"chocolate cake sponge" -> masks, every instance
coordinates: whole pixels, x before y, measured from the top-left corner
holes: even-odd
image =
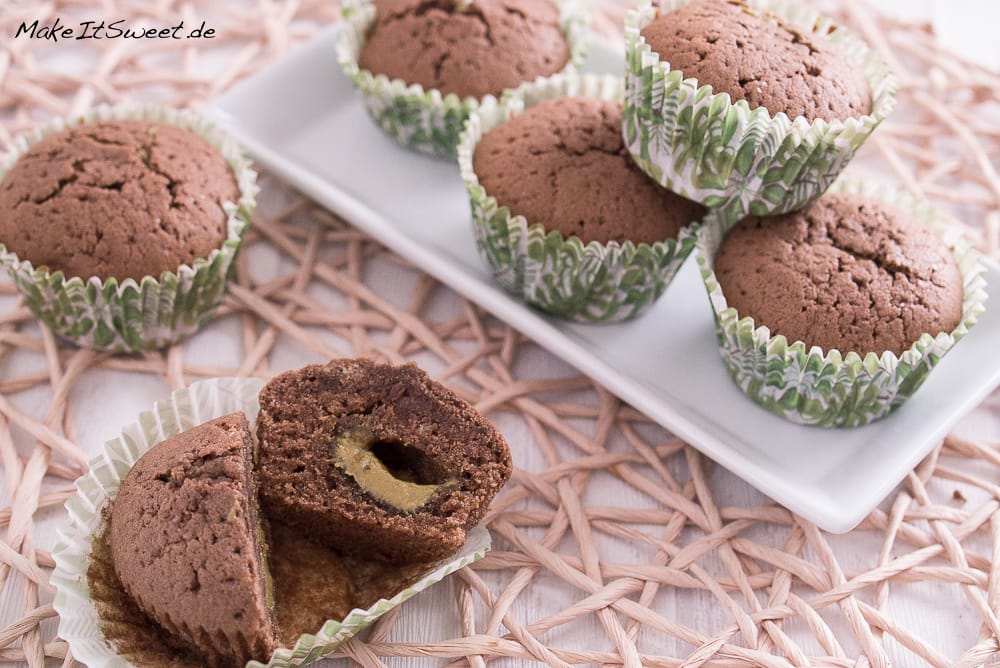
[[[257,491],[252,470],[253,448],[247,421],[243,413],[234,413],[206,423],[155,445],[136,462],[122,483],[111,510],[110,545],[115,570],[125,590],[144,613],[203,655],[205,665],[221,668],[241,668],[249,659],[266,660],[277,645],[266,568],[266,548],[258,526]]]
[[[704,207],[662,188],[635,165],[624,145],[622,134],[622,105],[616,102],[587,97],[563,97],[542,102],[488,131],[477,145],[473,159],[473,167],[479,181],[488,194],[516,215],[523,215],[529,224],[541,224],[548,230],[557,230],[565,236],[576,235],[585,243],[631,240],[635,243],[651,243],[677,237],[681,228],[701,218],[706,213]]]
[[[456,0],[376,0],[376,18],[360,54],[359,65],[369,71],[447,94],[480,98],[488,94],[497,95],[526,81],[556,73],[566,65],[570,57],[569,46],[560,28],[558,8],[549,0],[473,0],[463,9]]]
[[[257,434],[260,448],[258,467],[262,504],[268,517],[299,528],[341,552],[400,563],[427,561],[443,558],[457,551],[465,542],[467,532],[483,518],[493,497],[511,475],[511,455],[501,435],[489,421],[414,365],[389,366],[362,359],[341,359],[277,375],[261,391]]]
[[[843,119],[865,115],[871,110],[871,90],[862,68],[837,45],[821,35],[798,28],[777,15],[750,8],[742,0],[698,0],[661,15],[640,31],[646,42],[672,70],[680,70],[685,78],[696,78],[699,85],[711,85],[714,93],[728,92],[733,101],[746,100],[750,108],[765,107],[772,115],[783,111],[791,120],[801,115],[808,119]]]
[[[20,258],[69,276],[141,280],[146,274],[156,277],[207,256],[224,243],[227,235],[227,218],[222,202],[239,200],[238,188],[230,165],[206,140],[180,127],[143,120],[108,120],[73,125],[38,142],[19,158],[0,184],[0,242]]]
[[[962,319],[963,279],[950,249],[936,235],[904,211],[862,195],[827,193],[806,209],[777,217],[750,217],[737,224],[724,238],[714,259],[714,270],[727,303],[742,317],[753,316],[756,326],[766,325],[773,335],[784,335],[789,342],[801,340],[805,345],[860,353],[891,351],[897,355],[908,349],[924,333],[951,332]]]

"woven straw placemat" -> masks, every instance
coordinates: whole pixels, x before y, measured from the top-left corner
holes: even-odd
[[[454,636],[448,641],[389,641],[409,608],[381,619],[368,636],[346,643],[339,655],[363,666],[408,665],[415,656],[453,665],[592,664],[666,666],[885,666],[892,665],[975,666],[1000,661],[1000,446],[951,435],[918,466],[886,503],[847,537],[833,537],[759,496],[733,503],[733,493],[742,483],[525,339],[266,174],[260,208],[222,315],[206,336],[229,336],[238,363],[230,365],[198,355],[198,341],[137,357],[112,357],[61,345],[17,302],[10,284],[0,284],[0,404],[0,457],[7,506],[0,509],[0,605],[21,612],[0,619],[0,661],[74,666],[65,643],[55,637],[49,553],[36,547],[37,523],[56,520],[87,458],[74,436],[82,397],[104,370],[126,371],[135,383],[164,382],[163,392],[202,377],[240,374],[266,376],[285,367],[289,345],[318,361],[347,353],[397,361],[415,359],[515,435],[517,471],[489,517],[496,551],[455,578]],[[40,120],[104,102],[155,101],[197,106],[279,56],[337,18],[332,0],[248,1],[6,0],[0,8],[0,144]],[[900,25],[851,0],[820,7],[858,30],[887,57],[902,81],[898,110],[865,147],[858,161],[956,213],[983,250],[998,258],[1000,222],[1000,76],[943,52],[926,26]],[[58,15],[66,23],[105,17],[159,25],[207,23],[218,31],[214,40],[168,42],[107,40],[60,46],[11,37],[22,20],[49,22]],[[959,640],[924,637],[912,630],[913,615],[945,615],[967,632]],[[604,6],[598,24],[611,35],[620,28],[621,7]],[[976,411],[981,421],[1000,420],[1000,396],[996,392]],[[594,495],[596,483],[621,493]],[[259,277],[262,263],[274,269],[266,280]],[[44,403],[21,400],[44,391]],[[538,367],[562,371],[539,378]]]

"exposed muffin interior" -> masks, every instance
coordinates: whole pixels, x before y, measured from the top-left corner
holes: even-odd
[[[411,364],[396,367],[365,360],[343,359],[282,374],[264,386],[257,426],[263,450],[256,452],[246,417],[238,412],[204,423],[154,445],[128,471],[93,543],[87,577],[105,637],[126,658],[150,668],[202,665],[221,668],[241,667],[250,659],[266,660],[279,643],[291,647],[302,634],[315,633],[328,619],[343,619],[355,608],[368,609],[380,599],[392,597],[427,573],[429,562],[451,555],[465,544],[467,531],[480,521],[511,470],[510,452],[498,431],[476,411]]]
[[[239,194],[233,171],[219,152],[200,136],[176,126],[143,120],[108,120],[77,124],[42,139],[21,156],[0,183],[0,242],[20,258],[70,277],[113,279],[156,277],[207,256],[222,245],[227,235],[227,217],[222,203],[238,201]]]
[[[376,0],[376,21],[367,35],[358,64],[369,71],[447,94],[479,98],[488,94],[499,95],[504,89],[516,87],[520,83],[556,73],[568,63],[570,57],[569,46],[560,28],[558,8],[549,0],[472,0],[468,4],[454,0]]]
[[[113,504],[110,519],[110,545],[115,571],[124,589],[142,611],[171,634],[198,650],[207,665],[222,668],[241,667],[251,659],[267,659],[277,643],[272,613],[273,597],[267,567],[266,546],[257,509],[257,489],[253,472],[253,445],[245,415],[234,413],[205,423],[162,442],[143,455],[129,471]]]
[[[540,103],[486,132],[474,150],[473,168],[482,188],[515,215],[523,215],[529,224],[541,224],[548,230],[557,230],[565,236],[579,236],[582,241],[651,243],[677,237],[681,228],[701,218],[706,210],[700,205],[660,187],[636,166],[625,147],[622,135],[622,105],[617,102],[582,96],[557,98]]]
[[[752,316],[757,326],[766,325],[773,334],[827,350],[902,354],[924,333],[951,332],[962,320],[963,278],[949,247],[935,234],[903,210],[861,195],[828,192],[806,209],[777,217],[744,219],[726,234],[714,259],[714,270],[727,302],[741,317]]]
[[[347,556],[323,544],[309,539],[301,530],[279,522],[269,522],[269,541],[272,557],[270,562],[275,589],[275,611],[282,646],[292,647],[302,633],[314,633],[329,619],[343,619],[354,609],[367,609],[382,598],[390,598],[420,578],[428,566],[423,563],[401,565],[372,560],[365,557]]]
[[[311,540],[300,531],[283,524],[265,521],[269,557],[268,562],[274,593],[274,614],[278,644],[291,648],[302,634],[315,633],[328,619],[344,619],[353,609],[367,609],[381,599],[388,599],[420,579],[427,569],[426,563],[400,565],[346,556],[329,547]],[[207,664],[202,653],[169,632],[146,614],[126,592],[115,571],[106,522],[105,529],[94,537],[87,577],[91,599],[96,605],[104,638],[133,664],[147,668],[201,668]]]
[[[492,498],[509,477],[512,465],[506,444],[494,426],[464,402],[412,364],[400,366],[380,365],[368,360],[343,359],[278,375],[261,391],[258,426],[261,503],[272,519],[301,529],[345,554],[400,563],[425,562],[451,555],[464,544],[467,532],[482,519]]]
[[[808,119],[843,119],[865,115],[871,110],[871,90],[863,69],[836,44],[822,35],[802,29],[775,14],[751,8],[743,0],[699,0],[662,14],[640,31],[646,42],[674,70],[680,70],[685,78],[696,78],[700,85],[711,85],[714,93],[728,92],[733,101],[746,100],[750,108],[765,107],[772,114],[783,112],[793,119],[801,115]]]

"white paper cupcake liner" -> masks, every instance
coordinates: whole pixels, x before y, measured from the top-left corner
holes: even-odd
[[[227,220],[227,237],[222,246],[203,258],[156,277],[148,275],[141,280],[93,277],[65,277],[62,271],[51,272],[45,267],[34,267],[28,259],[19,257],[0,243],[0,265],[5,266],[30,310],[57,335],[83,347],[116,352],[130,352],[163,347],[179,340],[199,329],[222,299],[227,279],[255,207],[256,175],[239,145],[227,134],[203,118],[190,112],[160,106],[139,106],[117,107],[102,106],[77,117],[53,121],[16,138],[0,171],[0,179],[28,149],[46,136],[81,122],[117,119],[143,119],[177,126],[198,134],[218,150],[232,168],[240,193],[238,202],[224,204]]]
[[[465,120],[486,100],[495,100],[493,96],[461,98],[454,94],[442,95],[438,89],[425,90],[420,84],[411,84],[360,68],[358,61],[368,32],[376,17],[375,5],[369,0],[345,0],[341,8],[343,22],[337,40],[337,57],[341,68],[361,94],[366,108],[377,125],[400,144],[422,153],[445,159],[453,159]],[[576,0],[554,0],[560,11],[560,25],[570,50],[570,57],[562,72],[573,71],[581,65],[586,55],[589,18],[583,4]]]
[[[773,12],[809,33],[820,34],[841,47],[851,59],[860,64],[871,86],[872,110],[862,117],[830,121],[800,117],[792,120],[784,112],[773,115],[763,106],[751,110],[745,100],[732,103],[728,93],[713,94],[712,86],[700,86],[695,78],[686,78],[655,53],[639,33],[657,17],[657,8],[651,0],[645,0],[627,14],[625,32],[626,60],[623,129],[626,143],[637,164],[662,186],[711,208],[725,208],[729,215],[774,215],[798,209],[825,191],[876,127],[885,119],[894,107],[897,83],[884,60],[860,39],[809,8],[790,0],[747,0],[752,9]],[[661,0],[658,11],[665,14],[694,0]]]
[[[259,411],[258,394],[265,381],[251,378],[220,378],[195,383],[172,394],[169,399],[156,402],[152,410],[140,414],[137,423],[127,426],[119,437],[107,443],[102,453],[91,460],[89,472],[76,481],[77,493],[66,502],[70,525],[58,533],[58,542],[52,554],[56,564],[51,580],[57,591],[53,605],[59,616],[59,636],[68,642],[75,659],[92,668],[130,668],[134,665],[117,653],[104,637],[97,611],[90,597],[87,575],[93,538],[101,523],[103,508],[116,496],[121,482],[131,467],[146,450],[163,440],[211,419],[242,410],[253,427]],[[313,634],[301,635],[294,647],[277,649],[267,663],[250,661],[247,668],[282,668],[307,664],[333,652],[340,644],[393,608],[452,573],[483,557],[490,547],[490,533],[481,525],[472,530],[464,547],[452,557],[432,565],[420,579],[388,599],[381,599],[366,610],[354,609],[343,620],[329,620]]]
[[[458,151],[459,168],[471,201],[474,232],[479,252],[498,282],[507,290],[546,312],[582,322],[611,322],[631,319],[644,313],[662,294],[694,247],[697,221],[682,228],[677,238],[651,243],[615,242],[586,244],[577,236],[566,237],[556,230],[548,231],[542,223],[529,224],[523,215],[515,215],[484,190],[474,172],[473,159],[476,147],[485,133],[541,101],[564,96],[582,96],[621,101],[622,81],[616,76],[568,73],[538,80],[521,86],[505,95],[500,103],[487,101],[471,117],[462,136]]]
[[[708,215],[699,233],[696,257],[712,305],[723,362],[737,385],[753,400],[768,410],[794,422],[825,427],[849,427],[863,425],[885,416],[914,393],[941,359],[974,325],[985,308],[986,295],[985,268],[978,253],[963,237],[957,223],[911,195],[876,184],[841,177],[829,191],[863,194],[878,199],[912,213],[916,219],[936,233],[951,248],[963,278],[963,309],[961,322],[953,331],[923,335],[899,357],[890,351],[864,354],[809,347],[802,341],[789,342],[783,335],[773,335],[766,326],[756,327],[752,317],[743,317],[728,305],[713,269],[714,257],[726,233],[738,220],[729,218],[721,211]]]

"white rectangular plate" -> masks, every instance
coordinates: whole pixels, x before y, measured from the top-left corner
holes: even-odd
[[[261,164],[463,295],[491,311],[783,505],[830,532],[847,532],[865,517],[947,432],[1000,382],[1000,308],[989,308],[973,331],[945,359],[915,396],[889,417],[863,428],[833,430],[798,426],[767,413],[744,396],[726,374],[718,354],[711,311],[692,256],[652,311],[635,321],[616,325],[574,325],[528,308],[496,286],[478,257],[471,229],[469,203],[456,166],[417,155],[396,145],[369,120],[357,95],[335,62],[335,27],[221,96],[206,113],[236,136]],[[623,71],[622,55],[606,44],[594,43],[585,70],[617,73]],[[1000,268],[991,264],[988,277],[990,293],[1000,296]]]

